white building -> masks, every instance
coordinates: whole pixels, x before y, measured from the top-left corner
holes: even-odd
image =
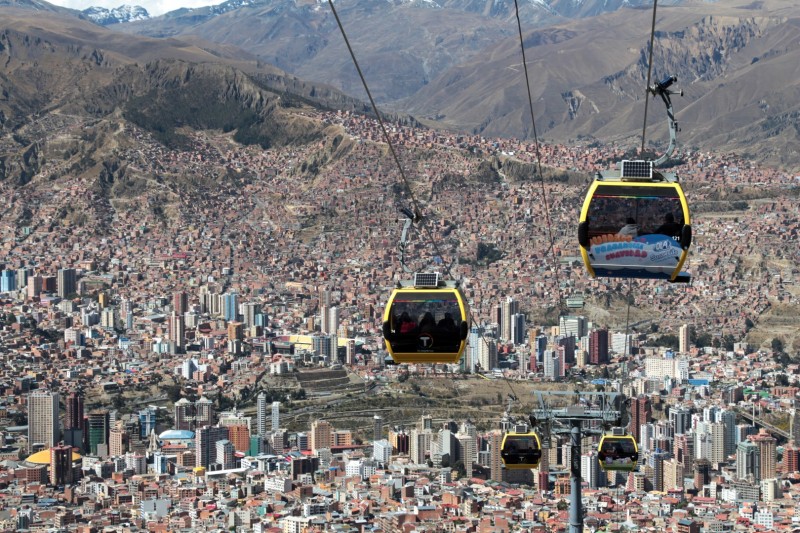
[[[379,463],[384,464],[388,464],[391,459],[392,446],[390,442],[386,439],[381,439],[373,442],[373,459]]]

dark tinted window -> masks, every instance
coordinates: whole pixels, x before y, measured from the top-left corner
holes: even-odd
[[[675,189],[662,187],[633,187],[607,186],[599,185],[593,196],[587,213],[590,236],[609,233],[617,233],[626,224],[626,220],[633,219],[638,227],[638,234],[660,233],[656,231],[665,224],[667,215],[671,215],[674,224],[683,224],[684,218],[680,199]]]

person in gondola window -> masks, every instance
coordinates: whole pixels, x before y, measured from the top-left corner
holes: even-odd
[[[656,229],[654,233],[666,235],[672,237],[679,236],[681,229],[681,224],[676,222],[672,213],[666,213],[664,217],[664,223]]]
[[[399,320],[399,329],[400,333],[408,333],[413,332],[416,328],[416,324],[414,320],[410,316],[407,312],[403,312]]]
[[[636,222],[632,217],[628,217],[624,226],[619,230],[618,235],[623,236],[629,236],[633,238],[637,237],[639,232],[639,228]]]

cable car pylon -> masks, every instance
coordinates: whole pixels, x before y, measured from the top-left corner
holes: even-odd
[[[602,435],[606,432],[603,428],[585,427],[587,423],[599,422],[601,426],[619,425],[622,419],[625,400],[624,394],[613,392],[581,391],[570,392],[564,391],[534,391],[539,408],[531,411],[531,421],[536,421],[536,425],[547,428],[547,435],[557,434],[570,436],[571,462],[569,466],[570,482],[569,533],[583,533],[583,514],[581,494],[581,438],[586,435]],[[576,403],[562,408],[552,408],[546,397],[574,398]]]

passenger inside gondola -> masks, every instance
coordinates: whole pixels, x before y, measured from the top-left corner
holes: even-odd
[[[675,221],[674,215],[670,212],[669,212],[664,215],[664,221],[654,232],[654,233],[666,235],[672,237],[676,237],[680,236],[681,230],[682,225]]]

